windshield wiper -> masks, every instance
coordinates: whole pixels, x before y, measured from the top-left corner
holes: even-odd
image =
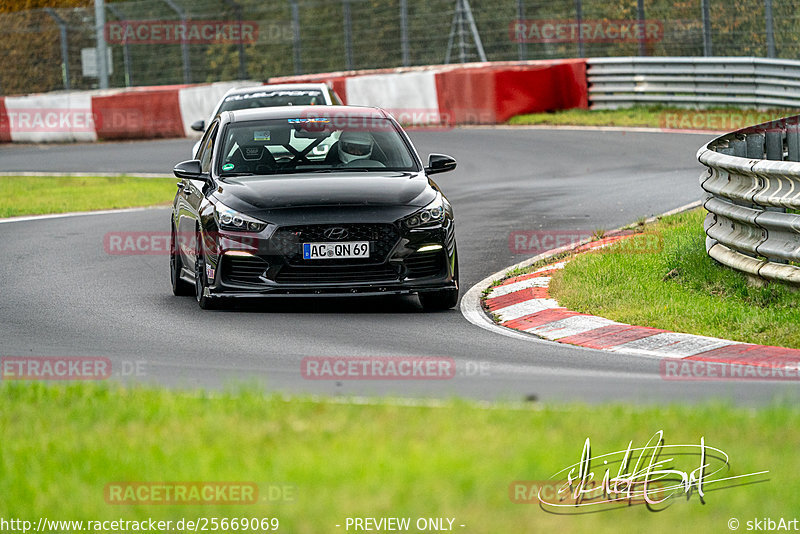
[[[224,173],[220,174],[220,177],[229,177],[248,176],[252,176],[255,174],[251,172],[230,172],[228,173]]]

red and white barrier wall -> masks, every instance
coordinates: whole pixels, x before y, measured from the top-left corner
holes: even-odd
[[[322,81],[329,84],[347,104],[383,107],[393,113],[401,122],[415,124],[500,124],[517,114],[588,106],[588,97],[585,59],[518,62],[484,63],[320,74],[269,79],[269,83]],[[193,86],[183,85],[0,97],[0,142],[89,142],[98,140],[163,138],[196,135],[189,126],[198,119],[206,119],[221,96],[230,88],[260,84],[252,81],[235,81]]]
[[[306,82],[319,81],[330,84],[347,104],[377,106],[390,110],[402,120],[404,113],[421,119],[427,111],[431,122],[442,122],[452,124],[494,124],[501,123],[518,114],[588,107],[588,97],[585,59],[515,62],[481,63],[342,73],[335,73],[271,78],[268,83]]]

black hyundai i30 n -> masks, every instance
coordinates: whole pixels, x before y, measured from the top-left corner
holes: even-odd
[[[425,311],[454,308],[458,298],[458,266],[453,209],[430,175],[455,169],[456,161],[447,155],[431,154],[425,167],[406,133],[390,115],[379,108],[328,106],[297,106],[225,112],[214,120],[202,138],[196,160],[183,161],[173,169],[179,179],[171,219],[172,241],[170,262],[172,286],[175,295],[194,295],[202,309],[216,307],[223,299],[280,296],[364,296],[417,294]],[[313,148],[326,142],[331,148],[322,155]]]

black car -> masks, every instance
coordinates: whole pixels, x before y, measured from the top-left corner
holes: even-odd
[[[425,310],[452,309],[458,300],[458,268],[453,209],[430,175],[456,168],[454,158],[433,153],[424,167],[407,134],[389,114],[378,108],[342,106],[294,106],[224,112],[212,122],[203,137],[196,159],[179,163],[173,171],[180,179],[172,213],[171,279],[174,295],[195,295],[201,308],[213,308],[223,297],[316,296],[363,296],[417,294]],[[331,147],[323,156],[312,150],[323,142]]]

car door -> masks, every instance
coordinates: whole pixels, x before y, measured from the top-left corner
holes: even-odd
[[[182,259],[185,266],[193,266],[196,259],[196,252],[195,235],[200,219],[199,212],[201,204],[205,196],[207,181],[185,178],[181,180],[179,199],[179,218],[178,229],[184,245],[182,252]],[[210,177],[212,159],[219,122],[214,121],[203,136],[198,153],[202,172]]]

